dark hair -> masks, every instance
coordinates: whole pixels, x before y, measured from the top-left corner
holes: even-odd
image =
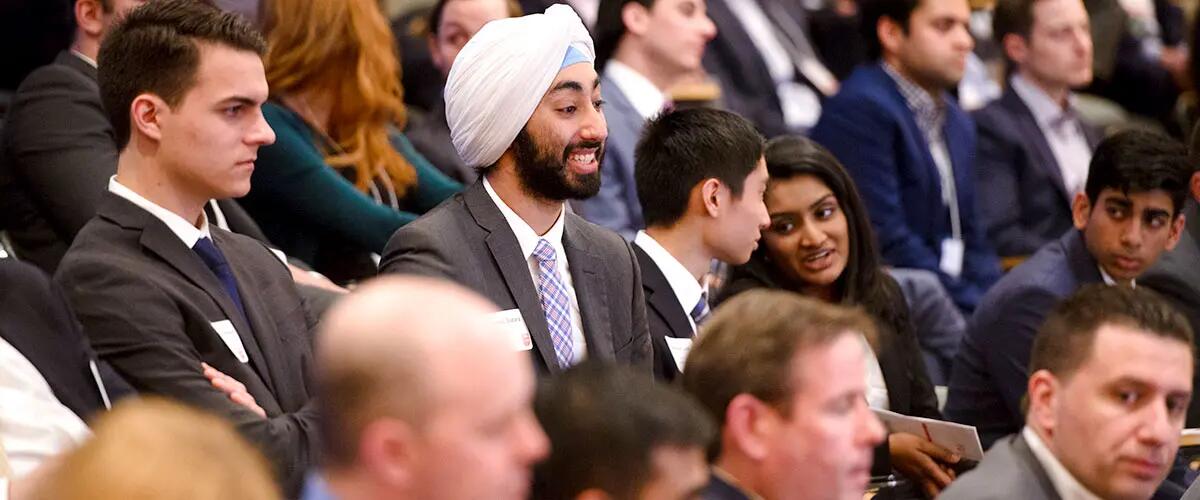
[[[429,13],[427,31],[430,35],[436,38],[440,28],[440,22],[447,4],[454,0],[437,0]],[[523,11],[519,3],[515,0],[505,0],[509,17],[519,17],[523,15]]]
[[[1177,340],[1185,344],[1189,350],[1194,352],[1192,331],[1186,318],[1157,294],[1142,287],[1109,286],[1104,284],[1091,284],[1081,288],[1074,294],[1057,305],[1038,332],[1033,344],[1029,367],[1029,374],[1044,369],[1061,378],[1068,378],[1089,358],[1098,329],[1105,325],[1120,325],[1130,327],[1158,337]]]
[[[707,179],[715,178],[729,187],[735,196],[741,196],[746,177],[754,170],[763,154],[764,140],[751,122],[732,112],[708,108],[696,108],[665,113],[647,122],[636,148],[634,176],[646,226],[670,226],[677,222],[686,211],[693,187]]]
[[[592,29],[596,56],[594,65],[597,72],[601,73],[609,60],[613,57],[621,39],[627,31],[623,20],[622,12],[627,4],[635,2],[649,9],[653,7],[655,0],[600,0],[596,21]]]
[[[128,144],[131,132],[130,107],[134,99],[142,93],[154,93],[172,106],[177,105],[193,85],[200,62],[199,41],[219,44],[264,55],[267,47],[261,36],[244,17],[234,13],[224,13],[206,2],[195,0],[155,0],[133,10],[119,22],[105,38],[99,52],[98,80],[104,106],[115,131],[118,147],[123,148]]]
[[[552,454],[535,468],[534,497],[545,500],[574,498],[585,489],[598,488],[613,498],[636,499],[639,492],[653,477],[652,453],[661,446],[682,446],[705,450],[715,435],[715,426],[701,406],[689,396],[672,387],[659,384],[649,377],[625,367],[590,361],[576,366],[541,386],[534,404],[534,410],[551,443]]]
[[[1015,34],[1028,40],[1034,23],[1033,14],[1033,6],[1038,0],[997,0],[994,7],[992,20],[994,40],[1002,46],[1004,38],[1009,34]]]
[[[790,416],[792,395],[800,389],[791,385],[793,361],[802,352],[830,344],[842,336],[861,333],[872,346],[876,346],[877,336],[875,325],[860,309],[828,304],[790,292],[775,290],[752,290],[735,297],[717,309],[705,324],[690,353],[681,380],[684,390],[696,397],[715,420],[723,427],[728,405],[738,394],[748,394]],[[715,439],[709,449],[710,461],[720,454],[720,439]]]
[[[907,34],[911,14],[920,4],[921,0],[859,0],[860,24],[861,34],[866,43],[868,60],[878,60],[882,55],[882,45],[878,38],[877,26],[884,17],[896,22]]]
[[[1091,160],[1085,191],[1093,207],[1104,189],[1114,189],[1126,194],[1162,190],[1170,197],[1173,203],[1173,215],[1179,214],[1189,193],[1190,179],[1195,167],[1188,161],[1188,152],[1183,144],[1162,134],[1138,130],[1126,130],[1118,133],[1106,139],[1099,144]]]

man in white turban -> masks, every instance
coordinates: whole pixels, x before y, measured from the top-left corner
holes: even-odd
[[[480,180],[468,189],[395,233],[384,251],[380,272],[428,275],[452,279],[487,297],[503,309],[495,317],[515,349],[528,351],[539,374],[555,374],[587,357],[636,366],[650,373],[651,353],[639,267],[629,245],[617,234],[588,222],[568,211],[565,200],[592,197],[600,187],[599,167],[607,135],[591,38],[576,14],[566,5],[554,5],[543,14],[491,21],[462,48],[450,71],[445,92],[447,121],[455,148],[465,163],[481,172]]]

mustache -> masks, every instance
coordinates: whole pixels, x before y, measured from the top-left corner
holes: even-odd
[[[569,145],[563,150],[562,159],[565,162],[574,151],[578,149],[596,149],[597,153],[601,152],[604,143],[600,141],[582,141]]]

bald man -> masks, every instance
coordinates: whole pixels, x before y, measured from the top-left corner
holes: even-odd
[[[540,374],[556,374],[586,358],[632,366],[648,375],[651,371],[651,351],[640,272],[631,248],[618,234],[590,223],[564,209],[566,200],[593,197],[600,188],[600,167],[607,133],[591,37],[570,6],[552,5],[545,13],[493,21],[484,26],[457,54],[446,84],[446,115],[455,147],[463,161],[481,173],[480,181],[394,234],[384,252],[380,272],[434,276],[452,279],[490,298],[522,332],[523,344]]]
[[[317,381],[321,412],[323,470],[309,477],[303,500],[428,499],[488,498],[502,500],[527,498],[532,465],[548,453],[548,442],[533,413],[534,377],[528,363],[494,324],[495,307],[480,296],[450,282],[420,277],[384,277],[368,283],[340,302],[327,314],[317,338]]]

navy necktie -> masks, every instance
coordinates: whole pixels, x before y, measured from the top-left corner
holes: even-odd
[[[192,249],[204,262],[220,281],[223,287],[243,317],[248,322],[240,296],[236,280],[224,256],[210,238],[202,237],[196,243]]]

